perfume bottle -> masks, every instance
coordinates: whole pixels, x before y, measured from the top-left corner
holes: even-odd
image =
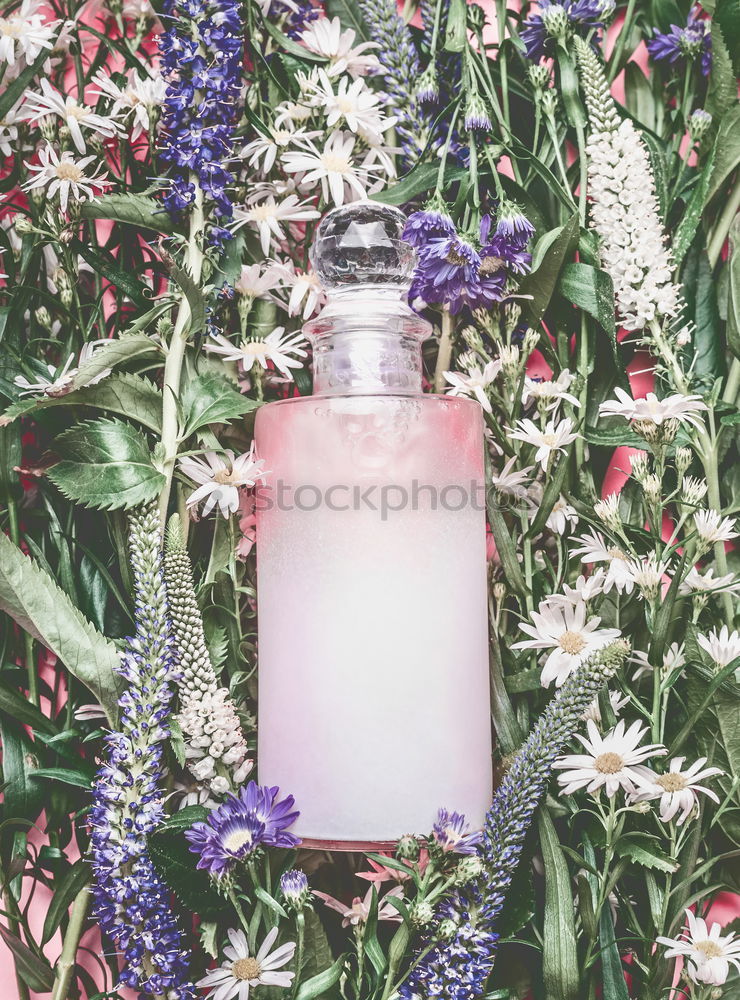
[[[491,724],[489,700],[482,413],[474,400],[422,393],[421,345],[431,327],[406,304],[416,254],[402,239],[405,216],[395,208],[362,201],[332,211],[319,224],[311,262],[327,291],[327,305],[304,329],[313,346],[314,395],[272,402],[257,411],[256,446],[269,474],[257,497],[259,664],[258,780],[293,794],[301,815],[294,828],[306,846],[351,850],[388,845],[405,833],[428,833],[440,807],[464,813],[473,828],[481,826],[491,795]]]

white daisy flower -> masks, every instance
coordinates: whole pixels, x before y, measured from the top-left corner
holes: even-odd
[[[660,400],[652,391],[643,399],[633,399],[620,387],[615,388],[616,400],[608,400],[600,404],[599,413],[603,416],[621,416],[630,421],[642,421],[660,427],[665,421],[672,420],[701,429],[704,425],[698,414],[708,408],[698,395],[672,394]]]
[[[676,757],[671,760],[667,771],[659,774],[644,766],[634,778],[639,791],[632,797],[636,802],[660,799],[659,812],[662,822],[669,823],[678,813],[677,825],[683,825],[694,812],[698,801],[698,792],[705,794],[716,803],[720,803],[717,794],[699,783],[707,778],[723,774],[722,770],[716,767],[704,767],[707,761],[706,757],[700,758],[687,768],[683,768],[686,757]]]
[[[347,71],[353,78],[375,72],[381,68],[378,58],[368,50],[379,48],[378,43],[364,42],[355,46],[356,32],[351,29],[343,30],[339,16],[331,19],[323,18],[313,21],[307,29],[301,33],[300,39],[311,52],[323,56],[329,60],[329,76],[336,76]]]
[[[552,453],[564,452],[566,447],[581,436],[572,430],[573,424],[571,418],[566,418],[557,423],[553,420],[548,421],[544,430],[540,429],[531,419],[518,420],[515,429],[508,429],[509,437],[522,441],[536,447],[535,459],[546,472]]]
[[[110,113],[111,119],[120,117],[128,121],[131,140],[136,141],[141,135],[149,133],[152,123],[152,112],[162,106],[166,93],[167,85],[162,76],[157,73],[146,77],[140,77],[133,69],[128,72],[125,85],[122,87],[115,83],[103,70],[98,71],[93,80],[101,89],[92,93],[110,98],[114,101]]]
[[[383,134],[393,122],[386,119],[381,110],[379,96],[366,85],[363,79],[359,78],[352,81],[346,75],[338,79],[336,94],[332,81],[324,70],[319,70],[316,81],[309,84],[308,91],[312,96],[312,103],[323,110],[328,128],[347,127],[351,132],[361,134],[363,138],[369,137],[376,143],[381,143]]]
[[[250,371],[257,364],[267,371],[269,361],[288,379],[292,379],[291,369],[302,367],[302,362],[295,358],[304,358],[308,355],[301,345],[306,343],[301,334],[283,336],[285,332],[283,327],[276,327],[267,337],[244,340],[238,345],[232,344],[223,334],[217,334],[204,344],[204,350],[222,356],[224,360],[238,362],[243,373]]]
[[[249,166],[260,169],[264,175],[269,173],[276,161],[278,154],[293,142],[305,139],[311,139],[321,134],[319,131],[306,132],[305,129],[297,129],[292,118],[288,118],[282,126],[269,129],[269,135],[261,134],[242,148],[239,155],[248,161]],[[312,111],[306,107],[307,113],[306,117],[310,117]]]
[[[634,580],[630,568],[630,556],[617,546],[613,545],[608,545],[603,535],[591,529],[590,533],[579,536],[576,540],[581,543],[581,548],[571,549],[571,555],[581,555],[581,562],[587,564],[606,563],[606,576],[604,580],[603,590],[607,594],[614,586],[621,593],[631,593],[634,588]]]
[[[721,986],[726,982],[731,966],[740,972],[740,941],[735,939],[734,931],[722,936],[720,924],[714,922],[709,930],[705,920],[694,915],[691,910],[686,909],[688,928],[684,929],[678,938],[657,937],[657,942],[667,947],[666,958],[681,957],[687,959],[687,974],[693,982]]]
[[[274,272],[282,287],[290,292],[286,308],[290,316],[297,315],[302,310],[302,319],[307,320],[325,301],[325,291],[317,275],[312,271],[303,271],[297,270],[292,260],[277,261],[274,267]]]
[[[33,0],[24,0],[20,8],[7,16],[0,16],[0,62],[5,62],[12,68],[20,57],[29,64],[33,64],[43,49],[52,50],[56,27],[60,21],[44,22],[43,17],[36,12],[37,3]]]
[[[679,587],[679,595],[684,596],[697,593],[736,592],[740,589],[740,582],[735,574],[731,573],[714,578],[714,571],[711,567],[702,574],[696,567],[692,567],[689,571]]]
[[[681,490],[681,502],[690,506],[697,506],[701,502],[708,492],[708,484],[706,480],[690,476],[684,476],[682,481]]]
[[[24,190],[47,188],[47,195],[51,198],[58,194],[61,211],[66,213],[70,197],[74,200],[81,201],[95,198],[94,188],[108,186],[111,182],[99,176],[97,171],[89,177],[84,170],[97,158],[91,155],[76,161],[69,150],[59,154],[49,143],[39,149],[39,164],[25,163],[33,175],[23,186]]]
[[[493,383],[501,370],[502,364],[498,358],[487,362],[483,368],[477,367],[470,367],[466,374],[450,371],[444,371],[444,377],[452,387],[449,391],[449,395],[459,397],[475,397],[486,412],[492,413],[492,407],[486,392],[487,387]]]
[[[663,653],[662,662],[662,672],[665,677],[673,671],[682,669],[686,662],[685,653],[685,644],[675,642]],[[651,663],[647,652],[641,651],[635,651],[630,658],[630,662],[636,663],[640,665],[631,678],[635,681],[645,674],[652,674],[654,667]]]
[[[574,586],[564,584],[562,594],[552,594],[547,599],[547,603],[553,606],[561,606],[574,605],[592,600],[603,593],[606,574],[603,568],[599,568],[588,576],[579,575]]]
[[[723,668],[740,656],[740,634],[737,630],[730,632],[727,625],[723,625],[719,632],[715,629],[708,634],[698,634],[696,638],[699,645],[710,657],[718,667]]]
[[[5,114],[4,118],[0,119],[0,154],[4,156],[10,156],[14,154],[16,150],[15,145],[18,138],[18,130],[17,123],[19,119],[19,114],[20,104],[16,104],[13,108],[9,109]]]
[[[248,298],[270,298],[269,294],[278,284],[279,279],[277,269],[274,265],[269,265],[263,269],[259,263],[248,265],[242,265],[238,279],[234,283],[234,288],[237,293]]]
[[[736,526],[734,519],[730,517],[723,518],[720,512],[713,509],[695,511],[693,516],[695,528],[699,538],[706,546],[710,546],[717,542],[726,542],[738,537],[738,533],[734,530]]]
[[[534,466],[528,466],[518,470],[514,468],[518,463],[518,456],[511,456],[499,472],[491,471],[491,483],[501,493],[508,494],[522,498],[527,496],[527,491],[525,485]]]
[[[77,370],[71,367],[75,354],[70,354],[66,362],[61,366],[45,365],[50,377],[40,376],[36,382],[29,381],[25,376],[20,375],[15,377],[14,384],[22,389],[20,396],[32,395],[40,393],[50,397],[56,397],[64,395],[70,391],[73,378],[77,374]]]
[[[179,460],[180,469],[189,478],[200,485],[187,499],[188,508],[195,507],[204,499],[203,515],[207,516],[216,505],[223,516],[227,518],[239,509],[240,487],[253,487],[257,481],[264,478],[263,460],[256,460],[254,454],[253,444],[249,451],[235,458],[232,450],[225,450],[223,456],[214,452],[207,452],[200,458],[189,456]]]
[[[578,409],[581,402],[575,397],[567,392],[575,377],[568,369],[563,369],[556,380],[540,380],[525,376],[522,398],[522,402],[526,405],[531,401],[542,401],[545,410],[551,411],[557,408],[561,401],[565,400]]]
[[[628,565],[628,569],[640,592],[641,597],[650,600],[655,599],[660,591],[663,578],[670,567],[670,561],[658,561],[654,553],[650,553],[647,557],[640,559],[631,559]]]
[[[86,153],[86,145],[82,127],[108,138],[118,135],[121,129],[111,118],[99,115],[86,105],[80,103],[71,95],[64,96],[53,88],[47,79],[42,78],[40,82],[42,94],[29,90],[25,91],[24,101],[19,118],[32,123],[37,123],[51,114],[58,116],[69,130],[70,136],[79,153]]]
[[[195,985],[201,988],[211,988],[205,1000],[248,1000],[251,988],[262,986],[286,988],[291,986],[295,973],[291,971],[276,971],[293,959],[296,947],[295,942],[288,942],[270,952],[278,934],[278,927],[273,927],[268,933],[254,957],[250,956],[246,935],[242,930],[228,929],[230,945],[223,949],[226,961],[218,968],[210,971]]]
[[[547,519],[546,525],[549,530],[559,535],[563,535],[576,527],[578,520],[578,515],[575,509],[567,501],[565,497],[561,494],[552,509]]]
[[[258,231],[262,251],[266,256],[269,252],[271,240],[285,241],[285,233],[281,225],[285,223],[309,221],[319,218],[320,214],[317,210],[300,201],[297,195],[291,194],[278,203],[271,194],[263,200],[250,204],[243,209],[235,208],[234,217],[236,221],[235,230],[248,223]]]
[[[309,139],[301,143],[302,149],[285,151],[280,160],[285,172],[289,174],[299,173],[303,175],[300,182],[302,187],[312,187],[320,182],[324,201],[332,200],[335,206],[340,207],[344,203],[367,198],[369,182],[378,174],[380,168],[365,157],[364,163],[355,158],[356,137],[350,133],[335,131],[326,140],[322,150]]]
[[[533,649],[549,651],[545,654],[541,680],[542,686],[548,686],[554,682],[557,688],[593,653],[619,637],[621,633],[618,629],[600,628],[601,619],[595,616],[587,619],[587,606],[583,603],[554,606],[546,601],[540,604],[538,611],[531,614],[534,624],[520,623],[519,628],[532,638],[512,644],[512,649]]]
[[[576,737],[582,744],[588,753],[564,755],[555,762],[554,767],[565,772],[557,777],[564,794],[571,794],[582,789],[593,795],[603,787],[611,799],[621,787],[629,796],[636,792],[636,768],[652,757],[666,754],[667,750],[660,744],[639,745],[647,730],[639,721],[634,722],[627,730],[625,720],[620,720],[612,731],[602,736],[594,722],[589,720],[587,724],[588,738],[576,733]]]
[[[275,129],[282,129],[288,127],[294,127],[298,123],[304,122],[312,118],[314,114],[313,108],[308,105],[301,102],[284,101],[277,105],[274,111],[274,125]],[[315,133],[306,133],[306,137],[311,137]]]

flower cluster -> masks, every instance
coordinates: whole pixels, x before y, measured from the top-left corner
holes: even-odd
[[[701,63],[701,70],[704,76],[708,76],[712,66],[712,41],[709,21],[698,12],[696,7],[690,11],[685,27],[671,24],[668,32],[664,33],[654,28],[654,35],[646,44],[651,57],[656,61],[664,61],[677,68],[700,57]]]
[[[242,44],[239,5],[231,0],[175,0],[168,12],[172,24],[159,40],[163,75],[168,84],[163,107],[161,142],[161,158],[171,165],[172,173],[164,201],[168,210],[176,216],[196,206],[201,192],[204,202],[201,208],[214,218],[208,229],[210,243],[219,248],[229,236],[226,226],[233,216],[230,188],[233,178],[228,165],[233,153],[233,133],[241,89]]]
[[[120,982],[145,994],[170,996],[175,1000],[194,1000],[195,992],[188,980],[187,962],[188,950],[169,904],[169,891],[153,867],[147,851],[147,838],[163,819],[163,749],[172,694],[171,683],[176,677],[161,562],[158,511],[152,505],[131,516],[130,548],[136,598],[136,635],[128,640],[120,671],[127,687],[120,699],[120,728],[106,737],[106,759],[97,774],[90,818],[95,910],[102,929],[122,952],[125,960]]]
[[[554,54],[558,42],[564,42],[575,34],[580,37],[591,37],[593,45],[598,41],[605,21],[613,13],[615,6],[613,0],[565,0],[561,3],[550,0],[539,0],[539,12],[527,18],[521,31],[520,36],[525,45],[528,58],[536,62]]]

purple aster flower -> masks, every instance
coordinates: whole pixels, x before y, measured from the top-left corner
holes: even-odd
[[[585,38],[590,32],[595,32],[592,42],[597,45],[599,38],[599,32],[604,28],[604,20],[614,9],[613,0],[565,0],[561,3],[554,3],[549,0],[540,0],[538,13],[530,16],[525,22],[520,36],[525,45],[528,58],[538,63],[542,58],[553,54],[558,38],[564,38],[573,33]]]
[[[656,61],[666,61],[672,66],[677,66],[687,61],[692,63],[700,54],[702,75],[708,76],[711,69],[712,59],[712,46],[709,21],[700,16],[696,7],[691,10],[684,28],[671,23],[668,33],[662,33],[654,28],[654,38],[646,42],[650,56]]]
[[[229,794],[221,805],[211,811],[206,822],[196,823],[185,835],[190,843],[190,850],[199,855],[197,868],[207,868],[213,875],[220,875],[231,869],[235,863],[247,859],[259,846],[293,847],[300,843],[299,838],[285,831],[300,814],[293,810],[294,800],[293,795],[277,802],[278,787],[259,786],[253,780],[245,787],[240,789],[237,795]]]
[[[467,289],[476,283],[481,259],[471,242],[456,234],[447,236],[433,239],[419,249],[419,258],[410,292],[410,299],[420,298],[430,304],[444,304],[455,315],[465,303]]]
[[[482,261],[480,272],[481,277],[491,278],[495,275],[504,275],[508,272],[520,275],[526,274],[530,270],[531,254],[525,249],[535,230],[524,214],[512,202],[501,206],[495,230],[491,236],[492,221],[490,216],[484,216],[481,225],[481,240],[483,244],[480,251]]]
[[[482,839],[481,831],[469,831],[469,825],[464,815],[456,812],[449,813],[446,809],[440,808],[432,833],[433,839],[445,853],[468,854],[476,854]]]
[[[423,210],[415,212],[408,216],[403,232],[403,239],[414,247],[421,248],[432,240],[452,236],[455,232],[455,227],[450,217],[444,209],[441,200],[434,201],[434,199],[427,204]]]
[[[293,869],[284,872],[280,879],[280,889],[287,904],[294,909],[300,910],[304,907],[309,895],[309,887],[306,875],[300,870]]]

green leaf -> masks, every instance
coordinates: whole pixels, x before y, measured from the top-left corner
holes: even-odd
[[[90,359],[82,364],[71,382],[72,389],[76,390],[85,386],[108,369],[112,370],[123,364],[135,359],[140,359],[148,356],[161,354],[161,350],[146,334],[137,332],[133,333],[124,332],[120,337],[111,340],[98,348]]]
[[[338,982],[345,966],[345,958],[342,954],[330,968],[309,979],[300,986],[296,996],[296,1000],[313,1000],[323,994]]]
[[[89,790],[92,786],[93,778],[91,774],[83,771],[69,768],[39,768],[33,771],[32,778],[45,778],[54,781],[60,782]]]
[[[66,497],[88,507],[111,510],[132,507],[156,495],[164,483],[164,475],[154,467],[146,439],[141,432],[129,424],[116,420],[103,419],[78,424],[65,432],[56,439],[55,445],[63,460],[49,470],[48,477]]]
[[[487,490],[486,506],[489,525],[492,531],[501,563],[508,586],[521,597],[527,596],[527,588],[518,562],[514,538],[501,510],[494,490]],[[486,481],[490,484],[490,475],[487,468],[486,473]]]
[[[596,319],[609,338],[616,363],[621,365],[616,337],[614,291],[611,277],[605,271],[584,263],[577,262],[565,264],[558,282],[558,290],[564,297]]]
[[[172,262],[169,266],[170,274],[184,293],[190,309],[189,334],[193,336],[201,332],[205,326],[206,318],[206,302],[204,292],[200,285],[195,282],[191,274],[185,269]]]
[[[740,217],[736,216],[730,228],[729,235],[729,255],[727,264],[728,278],[727,330],[728,345],[736,358],[740,359]]]
[[[392,205],[403,205],[429,190],[436,185],[439,169],[438,165],[430,163],[417,163],[407,174],[396,183],[372,196],[373,200]],[[464,168],[449,166],[445,168],[444,186],[459,180],[467,174]]]
[[[716,155],[717,147],[715,143],[704,166],[673,237],[672,250],[675,266],[679,267],[697,232],[704,208],[711,175]]]
[[[325,0],[324,5],[326,16],[330,18],[339,17],[343,27],[352,28],[356,34],[356,42],[372,40],[364,20],[361,9],[355,0]]]
[[[665,219],[668,209],[668,184],[667,180],[668,174],[664,144],[659,140],[648,130],[640,130],[640,136],[648,150],[661,217]]]
[[[552,820],[546,808],[541,807],[538,814],[539,835],[545,872],[545,903],[543,927],[543,966],[542,971],[546,995],[559,1000],[579,1000],[579,973],[572,889],[566,860],[560,847],[558,836]]]
[[[694,377],[705,392],[709,392],[717,378],[725,372],[725,356],[721,333],[721,326],[716,297],[716,285],[706,252],[703,248],[692,247],[687,255],[682,274],[687,315],[695,324],[691,346],[693,353],[689,359]]]
[[[55,397],[44,396],[20,399],[9,407],[0,418],[0,426],[20,417],[47,408],[61,406],[88,406],[109,411],[135,420],[154,432],[159,433],[161,425],[162,394],[153,383],[147,379],[134,374],[124,372],[111,375],[98,384],[86,387]]]
[[[29,726],[33,729],[51,735],[56,735],[58,731],[54,722],[48,718],[32,703],[0,680],[0,712],[4,713],[10,718]]]
[[[740,3],[736,0],[716,0],[716,4],[713,19],[720,26],[729,51],[733,59],[733,69],[736,74],[740,74]]]
[[[310,978],[328,970],[333,965],[333,957],[327,936],[319,917],[313,909],[308,908],[304,911],[305,925],[304,950],[305,960],[301,971],[301,978]]]
[[[559,83],[567,120],[571,126],[585,128],[587,121],[586,113],[580,98],[578,75],[572,58],[565,48],[558,46],[557,55],[557,60],[559,71]]]
[[[560,273],[567,259],[577,246],[579,231],[579,221],[578,214],[574,213],[565,225],[543,235],[537,243],[533,252],[532,269],[520,284],[518,292],[519,296],[532,296],[522,302],[522,307],[529,323],[533,326],[538,326],[554,292]]]
[[[197,862],[196,855],[190,851],[187,840],[179,833],[161,830],[148,838],[148,850],[153,864],[158,873],[170,887],[186,909],[198,913],[200,917],[207,920],[216,919],[224,913],[224,900],[213,886],[207,871],[196,868]]]
[[[327,58],[312,52],[284,34],[277,26],[273,24],[268,16],[263,19],[263,24],[267,32],[277,44],[280,50],[287,52],[306,62],[323,64],[327,64]]]
[[[111,723],[116,717],[118,691],[121,683],[116,672],[120,664],[120,656],[115,646],[89,623],[49,575],[38,567],[32,559],[26,556],[4,535],[0,534],[0,606],[17,624],[59,657],[69,671],[89,689],[104,709]]]
[[[626,835],[617,841],[616,852],[620,857],[627,858],[644,868],[670,873],[677,871],[679,864],[668,857],[665,853],[654,848],[630,839]]]
[[[183,808],[166,819],[161,826],[159,830],[178,832],[189,829],[197,822],[203,822],[207,819],[208,811],[205,807],[198,805],[194,805]]]
[[[75,898],[85,887],[91,879],[91,869],[89,863],[86,859],[80,858],[71,867],[58,884],[46,914],[41,941],[42,945],[50,941],[66,916],[69,907]]]
[[[654,132],[656,127],[655,102],[650,84],[645,74],[637,62],[631,60],[625,68],[625,103],[630,114],[644,126]]]
[[[143,194],[125,193],[123,194],[106,194],[96,197],[93,201],[84,202],[80,207],[82,219],[105,219],[129,224],[168,235],[175,232],[175,226],[169,214],[158,201]]]
[[[70,245],[71,249],[79,254],[95,271],[103,276],[121,292],[130,298],[137,306],[144,308],[151,303],[151,291],[146,285],[119,264],[115,257],[109,251],[93,247],[77,239],[73,239]]]
[[[466,0],[450,0],[447,10],[446,29],[444,45],[444,50],[450,52],[462,52],[467,46],[467,9]]]
[[[622,963],[614,932],[614,923],[609,905],[604,905],[601,910],[599,925],[600,933],[601,965],[603,989],[603,996],[612,1000],[629,1000],[629,995],[627,989]]]
[[[3,751],[3,815],[9,818],[20,818],[35,821],[43,805],[43,791],[29,779],[38,764],[36,746],[30,739],[21,724],[3,717],[0,721],[0,739]]]
[[[215,423],[226,423],[243,415],[259,407],[259,403],[236,390],[228,379],[213,372],[208,372],[186,380],[182,395],[181,403],[184,425],[183,436],[188,437],[202,427]]]
[[[54,987],[54,973],[48,962],[37,955],[18,937],[0,923],[0,933],[6,945],[13,955],[17,974],[34,993],[49,993]]]
[[[740,162],[740,106],[736,105],[725,113],[720,122],[716,142],[716,155],[712,172],[707,187],[705,204],[709,203],[719,192],[730,175]]]
[[[51,50],[43,47],[34,62],[24,68],[22,72],[11,82],[4,84],[0,96],[0,121],[4,120],[7,113],[19,100],[38,74],[43,71],[44,63],[49,59]],[[50,39],[51,45],[56,39],[56,35],[54,40]]]
[[[722,30],[718,22],[712,19],[711,26],[712,54],[712,61],[705,108],[716,120],[720,120],[727,110],[737,102],[737,85],[730,55]]]

